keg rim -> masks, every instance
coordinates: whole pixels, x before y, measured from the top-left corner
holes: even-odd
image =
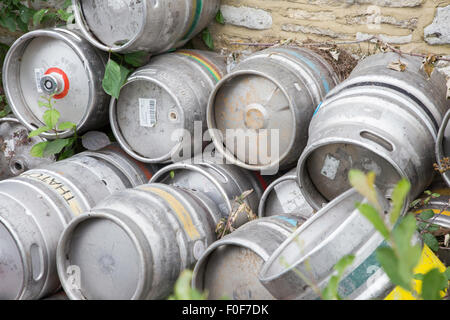
[[[447,128],[450,118],[450,109],[449,109],[444,116],[444,118],[441,124],[436,141],[435,148],[435,155],[439,169],[442,169],[441,159],[445,158],[444,150],[444,146],[445,132]],[[450,187],[450,172],[443,172],[441,173],[440,173],[447,186]]]
[[[6,220],[0,215],[0,223],[8,233],[11,238],[14,242],[15,248],[18,252],[20,257],[20,266],[23,275],[21,281],[21,287],[18,291],[15,299],[20,299],[24,292],[27,280],[30,276],[29,268],[25,268],[28,259],[24,245],[20,238],[19,233],[15,232],[10,223]]]
[[[272,182],[264,191],[264,192],[261,197],[260,200],[258,208],[258,214],[259,218],[267,217],[269,217],[265,215],[265,211],[266,203],[270,195],[276,186],[282,183],[282,182],[291,181],[295,181],[298,185],[297,178],[295,171],[295,167],[289,171],[289,172]]]
[[[179,162],[181,163],[176,163],[168,165],[162,168],[155,173],[148,183],[162,183],[161,181],[164,176],[171,171],[176,170],[189,170],[200,173],[213,183],[213,184],[217,189],[220,193],[222,197],[225,201],[227,206],[227,210],[231,212],[232,208],[231,202],[229,200],[226,192],[219,182],[217,182],[215,177],[213,176],[202,167],[206,165],[214,170],[219,171],[219,169],[211,166],[211,163],[203,162],[199,163],[195,165],[193,164],[185,163]],[[223,176],[226,175],[222,172],[217,172]],[[224,177],[229,181],[229,177]]]
[[[62,28],[50,28],[48,29],[39,29],[31,31],[23,35],[12,44],[5,57],[3,69],[3,83],[9,83],[8,78],[13,73],[11,59],[21,51],[25,50],[30,41],[39,37],[47,37],[62,41],[72,49],[84,64],[88,79],[94,79],[94,73],[87,57],[84,52],[75,43],[84,41],[79,35],[69,30]],[[24,103],[22,95],[19,99],[25,111],[30,112],[31,118],[24,115],[26,114],[20,111],[21,107],[9,98],[11,96],[10,85],[4,85],[5,95],[15,117],[30,131],[38,129],[32,123],[34,119],[39,123],[44,124],[29,109],[28,105]],[[77,125],[77,129],[80,133],[91,116],[95,112],[93,108],[86,108],[83,116]],[[95,92],[94,81],[89,81],[89,95],[88,106],[95,102],[94,92]],[[57,134],[59,138],[66,138],[73,135],[73,129],[68,129]],[[56,138],[56,133],[43,132],[40,136],[47,139],[52,139]],[[22,93],[19,85],[18,89]],[[17,80],[19,76],[16,74]]]
[[[323,217],[331,210],[335,209],[335,207],[356,196],[360,198],[363,202],[367,201],[364,196],[360,194],[356,189],[351,188],[340,195],[331,201],[314,215],[306,221],[287,238],[272,254],[269,259],[265,262],[260,271],[258,277],[261,283],[265,285],[290,274],[298,266],[303,264],[314,254],[327,247],[328,244],[336,239],[336,235],[332,232],[325,237],[322,241],[301,255],[292,262],[290,266],[281,267],[283,268],[275,272],[271,272],[269,271],[277,260],[282,254],[284,250],[292,244],[295,240],[304,230],[308,230],[309,226],[313,224],[317,224],[318,220]],[[374,227],[367,239],[377,239],[373,237],[379,237],[380,243],[382,242],[383,238]],[[346,218],[340,222],[340,226],[344,225],[350,218]],[[354,213],[357,208],[355,207],[351,213]],[[324,279],[316,279],[320,281]],[[408,207],[405,205],[404,209]],[[351,217],[350,213],[348,217]]]
[[[109,109],[109,121],[114,135],[122,149],[129,155],[140,162],[154,164],[168,163],[172,162],[172,154],[175,154],[182,150],[182,142],[176,143],[168,153],[157,158],[148,158],[139,154],[132,149],[121,132],[117,117],[117,105],[118,99],[111,97]],[[179,100],[165,84],[149,76],[145,75],[145,70],[136,70],[127,80],[127,81],[122,88],[131,83],[137,81],[148,81],[160,87],[169,94],[176,104],[180,112],[180,119],[182,119],[181,126],[185,129],[185,116],[184,111]]]
[[[281,84],[274,78],[262,72],[254,70],[240,70],[226,74],[218,83],[217,83],[210,95],[207,106],[206,113],[207,126],[212,141],[218,152],[220,152],[230,163],[249,170],[256,171],[271,170],[269,169],[278,167],[279,169],[288,164],[282,162],[289,156],[289,150],[291,150],[294,145],[296,133],[297,131],[294,125],[291,132],[291,139],[284,153],[275,161],[267,165],[252,165],[248,164],[243,161],[238,159],[229,149],[224,146],[224,141],[221,142],[216,133],[217,127],[214,115],[215,115],[215,100],[219,91],[227,81],[239,76],[246,75],[254,75],[262,77],[274,83],[282,92],[289,104],[289,108],[292,116],[292,122],[296,124],[296,114],[292,111],[294,105],[291,98]]]
[[[68,250],[71,243],[73,233],[77,227],[88,220],[98,219],[103,220],[107,220],[117,225],[130,239],[133,243],[137,252],[139,261],[139,271],[138,278],[141,279],[144,275],[148,274],[148,270],[144,252],[144,248],[138,238],[132,230],[135,227],[132,227],[117,217],[103,210],[100,210],[82,214],[71,221],[67,226],[60,237],[57,248],[56,260],[57,264],[57,270],[62,286],[70,300],[88,300],[82,293],[82,289],[72,289],[68,284],[66,269],[70,264],[70,260],[68,254]],[[130,300],[138,299],[143,295],[145,285],[143,281],[138,281],[136,289]]]
[[[324,146],[332,144],[349,144],[357,146],[367,150],[372,153],[378,156],[388,163],[399,174],[400,178],[408,178],[405,173],[397,163],[377,150],[375,147],[370,144],[364,144],[357,140],[350,138],[343,138],[339,137],[339,141],[333,140],[337,137],[328,137],[314,142],[314,143],[307,145],[298,161],[296,172],[297,183],[298,183],[300,190],[305,199],[313,209],[318,211],[323,208],[322,203],[328,204],[335,199],[329,200],[322,196],[311,180],[309,173],[306,167],[307,161],[313,152]],[[408,194],[406,201],[410,200],[411,195]],[[350,188],[339,195],[338,198],[347,191],[353,188]]]
[[[103,51],[110,52],[117,52],[124,53],[131,52],[135,51],[134,45],[136,41],[142,37],[144,33],[146,24],[144,22],[141,26],[139,30],[134,37],[122,45],[116,46],[107,46],[102,42],[89,30],[89,26],[86,20],[81,7],[81,0],[72,0],[72,5],[73,11],[75,18],[76,24],[83,35],[92,45],[99,49]],[[147,16],[148,9],[147,8],[147,2],[142,0],[143,16]]]

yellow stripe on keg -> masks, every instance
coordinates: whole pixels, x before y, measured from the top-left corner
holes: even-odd
[[[433,213],[440,215],[450,216],[450,211],[442,211],[442,213],[440,209],[428,208],[428,209],[423,210],[423,209],[415,211],[416,214],[419,214],[426,210],[430,210],[430,209],[434,212]]]
[[[199,239],[200,235],[198,231],[194,225],[192,219],[190,215],[184,207],[182,203],[181,203],[173,196],[167,192],[153,187],[148,187],[142,186],[138,188],[141,189],[146,190],[158,195],[164,199],[171,207],[178,217],[188,235],[192,240]]]
[[[426,274],[429,271],[434,268],[438,268],[443,273],[446,269],[444,265],[434,253],[427,245],[424,245],[421,257],[419,263],[414,270],[414,273]],[[417,300],[417,298],[412,295],[411,292],[405,290],[397,285],[393,290],[384,300]],[[422,281],[418,280],[413,280],[413,287],[415,291],[420,293],[422,288]],[[441,298],[446,294],[441,292]]]

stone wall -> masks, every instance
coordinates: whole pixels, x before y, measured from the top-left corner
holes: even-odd
[[[450,0],[222,0],[221,10],[225,20],[225,26],[214,22],[210,28],[217,48],[231,48],[230,43],[239,41],[246,42],[271,43],[278,40],[294,39],[300,41],[310,39],[321,42],[331,41],[338,42],[367,39],[373,34],[379,35],[384,41],[400,46],[402,50],[450,55]],[[367,51],[367,44],[362,43],[350,46],[355,53]]]

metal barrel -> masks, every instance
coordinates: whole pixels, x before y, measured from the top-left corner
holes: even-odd
[[[233,165],[213,163],[213,160],[209,161],[205,161],[196,163],[189,161],[180,162],[166,166],[157,172],[150,181],[150,183],[162,183],[199,191],[203,193],[215,202],[224,217],[228,217],[234,208],[236,202],[236,198],[240,197],[245,191],[254,190],[245,200],[254,213],[257,214],[259,203],[263,190],[259,180],[249,172]],[[240,225],[248,221],[248,220],[241,216],[235,224]]]
[[[58,245],[57,263],[59,276],[64,289],[70,299],[114,299],[126,300],[131,299],[164,299],[170,294],[179,275],[185,268],[191,268],[210,244],[216,240],[215,227],[221,217],[220,212],[214,202],[199,192],[159,183],[144,185],[117,193],[106,199],[86,214],[74,219],[64,231]]]
[[[203,133],[206,129],[206,107],[208,98],[215,85],[226,72],[225,59],[216,53],[193,50],[181,50],[176,52],[158,56],[152,59],[151,63],[135,71],[128,79],[122,89],[118,100],[112,98],[110,108],[110,120],[113,132],[117,140],[125,151],[137,160],[148,163],[167,163],[189,158],[202,150],[195,150],[194,134],[201,134],[197,138],[199,145],[196,149],[202,148]],[[200,127],[195,131],[196,121]]]
[[[450,117],[450,110],[448,110],[445,115],[440,128],[439,129],[438,136],[436,140],[435,153],[437,165],[442,177],[448,186],[450,187],[450,127],[448,124]]]
[[[382,297],[386,296],[393,287],[388,278],[376,260],[375,251],[383,242],[383,237],[363,215],[355,207],[356,202],[367,202],[356,190],[350,189],[332,201],[309,219],[288,238],[271,256],[261,269],[259,276],[260,281],[273,296],[279,299],[316,299],[318,295],[297,273],[299,272],[312,281],[322,290],[326,285],[330,276],[334,271],[333,267],[343,256],[354,253],[355,259],[351,267],[347,269],[339,285],[339,293],[341,297],[349,299],[362,298],[366,299]],[[379,193],[379,203],[386,215],[390,204]]]
[[[41,300],[69,300],[67,296],[64,291],[61,291],[55,294],[50,296],[43,299]]]
[[[195,266],[192,283],[193,287],[201,291],[208,290],[208,299],[214,300],[224,298],[236,300],[262,300],[275,298],[260,283],[258,279],[258,273],[263,263],[267,261],[271,255],[294,231],[305,220],[298,216],[282,215],[277,215],[252,221],[244,225],[222,239],[215,242],[207,249]]]
[[[38,158],[31,156],[30,151],[34,144],[45,141],[45,138],[37,137],[28,138],[29,131],[16,119],[11,117],[0,118],[0,180],[16,176],[28,170],[44,164],[52,163],[55,159],[54,156],[43,158]]]
[[[91,44],[104,51],[125,53],[139,51],[150,52],[154,54],[164,52],[182,46],[207,26],[214,18],[219,9],[220,0],[166,0],[162,1],[146,0],[128,0],[122,1],[100,0],[93,1],[89,0],[72,0],[76,22],[81,31]]]
[[[217,149],[232,163],[250,170],[270,170],[275,167],[290,169],[298,159],[307,141],[309,123],[316,107],[327,93],[340,81],[330,65],[315,53],[307,49],[278,47],[267,49],[253,54],[241,62],[226,76],[219,82],[210,96],[207,112],[207,121],[211,137]]]
[[[102,90],[102,85],[107,55],[93,47],[75,31],[60,28],[42,29],[28,32],[13,43],[5,58],[3,70],[3,81],[6,97],[15,116],[30,131],[44,126],[43,114],[47,109],[39,105],[37,101],[42,101],[41,96],[48,96],[53,95],[54,107],[61,113],[60,122],[69,121],[75,123],[79,133],[107,124],[109,96]],[[57,133],[58,138],[64,138],[73,134],[73,130],[65,130]],[[56,132],[47,132],[40,135],[48,139],[56,139]]]
[[[259,218],[272,216],[280,214],[288,214],[297,215],[306,219],[312,216],[315,211],[304,198],[301,192],[297,182],[296,170],[294,168],[282,176],[271,183],[264,192],[261,198],[258,209]]]
[[[56,249],[59,238],[64,228],[71,219],[89,210],[101,200],[114,193],[123,189],[136,186],[135,178],[128,180],[128,176],[141,177],[145,174],[131,172],[127,173],[123,172],[124,167],[115,167],[114,163],[121,154],[112,155],[110,161],[104,161],[106,153],[96,156],[81,154],[65,160],[30,170],[17,177],[4,180],[0,182],[0,253],[0,283],[0,299],[39,299],[55,292],[58,288],[59,282],[56,270]],[[127,170],[136,170],[131,164]],[[122,161],[127,161],[124,155]]]
[[[308,144],[300,157],[297,168],[298,181],[305,199],[316,209],[320,209],[323,203],[330,201],[349,188],[348,172],[352,167],[365,171],[374,171],[377,175],[377,186],[388,196],[400,178],[405,177],[411,182],[410,198],[416,197],[430,184],[433,176],[434,148],[439,126],[449,105],[445,98],[445,78],[438,72],[433,72],[429,80],[421,68],[421,59],[407,55],[400,57],[395,53],[383,53],[368,57],[359,63],[349,78],[329,93],[310,123]],[[386,67],[391,63],[400,61],[407,66],[403,73]]]

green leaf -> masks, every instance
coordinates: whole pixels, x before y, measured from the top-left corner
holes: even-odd
[[[323,290],[322,295],[325,300],[340,300],[340,298],[338,294],[338,286],[339,280],[338,276],[332,276],[329,281],[326,288]]]
[[[434,268],[424,275],[422,283],[422,290],[421,295],[424,300],[440,300],[441,298],[440,293],[443,289],[447,287],[448,283],[447,277],[436,268]]]
[[[223,15],[220,10],[219,10],[216,15],[215,20],[217,22],[220,24],[223,24],[221,25],[225,24],[224,18]]]
[[[199,292],[191,287],[192,275],[193,275],[192,271],[188,270],[184,270],[179,277],[175,284],[174,291],[174,295],[168,298],[171,300],[206,300],[206,295]]]
[[[118,99],[120,93],[121,87],[125,84],[127,77],[130,72],[128,69],[118,64],[113,60],[110,59],[107,64],[104,77],[102,84],[104,89],[106,93],[117,99]]]
[[[343,274],[346,268],[350,266],[353,262],[355,258],[355,256],[353,255],[346,255],[338,261],[334,267],[334,269],[338,272],[339,278]]]
[[[71,157],[75,154],[75,150],[73,148],[69,148],[67,147],[63,150],[64,151],[60,153],[58,157],[58,161],[60,161]]]
[[[376,191],[374,187],[375,176],[375,172],[369,172],[366,176],[361,170],[351,169],[348,176],[349,181],[353,188],[354,188],[368,200],[371,204],[375,206],[377,210],[380,210],[380,205],[379,205]]]
[[[420,219],[425,220],[431,219],[435,215],[433,211],[434,210],[429,209],[427,210],[426,210],[420,213],[419,216]]]
[[[411,246],[411,241],[412,237],[416,231],[416,220],[414,215],[409,214],[402,218],[398,224],[393,231],[393,237],[397,247],[400,252],[408,250]]]
[[[408,180],[406,179],[401,179],[397,184],[394,190],[393,191],[391,198],[392,198],[392,208],[390,214],[390,221],[393,226],[398,219],[403,208],[405,204],[405,200],[409,192],[410,188],[410,184]]]
[[[37,136],[38,136],[43,133],[48,131],[52,129],[51,128],[47,126],[42,126],[44,127],[41,127],[37,129],[30,132],[28,136],[30,138]]]
[[[364,216],[372,223],[376,230],[380,232],[383,237],[387,240],[388,240],[390,232],[380,215],[370,204],[361,204],[357,203],[357,207],[363,216]]]
[[[428,247],[435,252],[437,252],[439,249],[439,243],[435,236],[429,233],[425,233],[421,235],[424,242]]]
[[[33,15],[33,25],[36,27],[40,25],[45,15],[48,13],[49,9],[42,9],[38,11]]]
[[[43,141],[45,142],[41,142],[34,145],[31,150],[30,153],[33,157],[44,157],[44,150],[47,146],[49,143],[49,141]]]
[[[134,67],[140,67],[148,63],[151,55],[148,53],[143,51],[139,51],[137,52],[129,53],[124,55],[124,61]]]
[[[39,107],[45,107],[49,109],[51,109],[51,104],[48,102],[40,101],[39,99],[38,103]]]
[[[173,179],[175,177],[175,173],[172,169],[172,171],[170,171],[170,177]]]
[[[422,281],[424,276],[424,274],[423,274],[417,273],[419,274],[414,274],[414,279],[417,280]]]
[[[63,131],[67,130],[71,130],[75,128],[76,128],[76,124],[75,124],[71,122],[63,122],[58,125],[58,130]]]
[[[448,281],[450,281],[450,267],[447,267],[444,273],[445,273],[446,276]]]
[[[49,109],[44,112],[43,117],[44,122],[47,126],[48,127],[52,129],[53,129],[54,127],[55,129],[60,117],[60,112],[55,109]]]
[[[202,37],[203,41],[207,47],[211,50],[214,50],[214,44],[213,39],[208,28],[205,28],[202,32]]]
[[[60,19],[67,22],[73,15],[73,13],[68,12],[62,9],[59,9],[57,12],[57,14],[59,18]]]
[[[65,147],[70,143],[70,139],[55,139],[57,140],[49,141],[45,148],[43,153],[44,157],[49,157],[47,156],[54,155],[60,153],[63,149]]]
[[[1,24],[1,25],[9,30],[9,31],[14,32],[16,31],[17,27],[16,21],[14,17],[7,15],[3,16],[2,15]]]
[[[411,283],[405,282],[403,278],[400,274],[398,268],[399,262],[396,256],[394,251],[389,247],[383,247],[377,249],[376,254],[377,259],[380,263],[383,269],[391,280],[393,284],[400,286],[406,290],[410,291],[411,287]]]

